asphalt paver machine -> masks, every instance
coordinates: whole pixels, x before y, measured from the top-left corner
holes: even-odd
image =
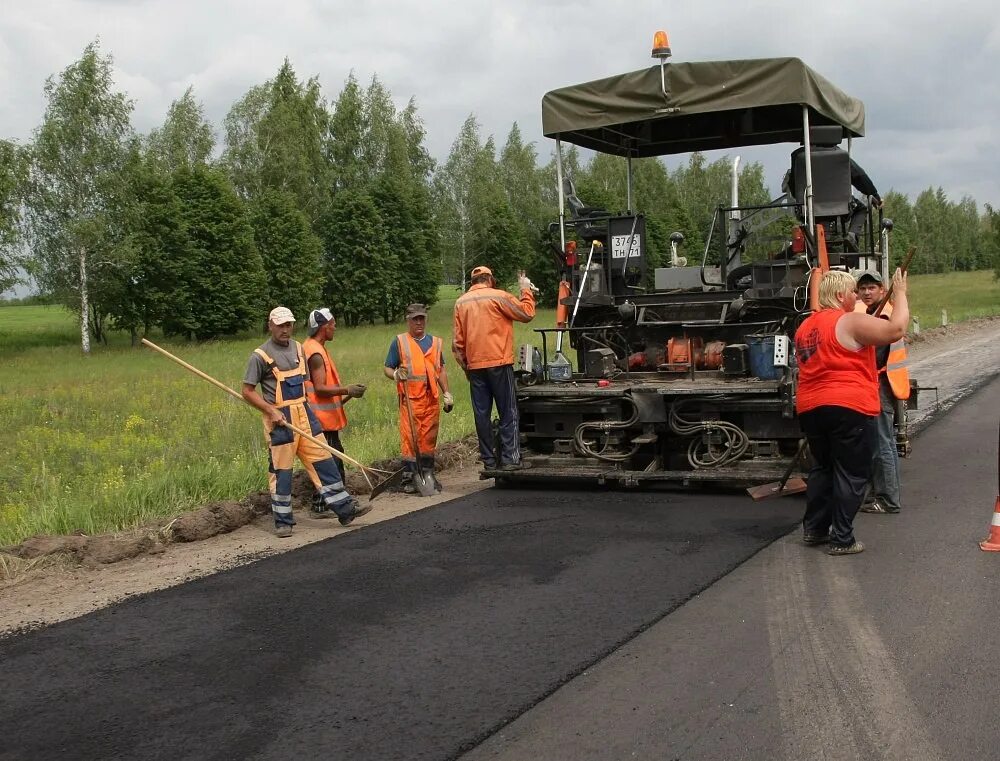
[[[865,107],[795,58],[670,63],[665,39],[656,40],[653,53],[660,61],[649,68],[548,92],[542,100],[543,133],[555,141],[560,220],[551,227],[562,273],[557,329],[537,329],[535,344],[520,347],[518,378],[519,431],[523,458],[531,467],[518,471],[485,470],[483,476],[507,485],[561,479],[632,486],[649,481],[749,486],[781,478],[799,450],[800,430],[794,409],[797,375],[791,338],[809,311],[809,281],[817,267],[887,271],[890,222],[866,207],[863,234],[852,240],[847,223],[861,201],[852,194],[850,143],[864,134]],[[668,266],[651,268],[644,215],[633,211],[632,161],[641,158],[779,143],[798,145],[788,168],[787,192],[766,205],[739,205],[737,159],[733,163],[732,195],[717,208],[706,247],[689,261],[680,255],[683,235],[671,235]],[[563,169],[564,143],[620,157],[627,163],[628,209],[618,214],[585,206]],[[763,258],[747,262],[748,243],[762,228],[784,216],[789,234]]]

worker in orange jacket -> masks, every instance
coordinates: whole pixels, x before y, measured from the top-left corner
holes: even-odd
[[[306,393],[310,407],[320,422],[325,439],[330,446],[341,452],[345,451],[339,433],[348,425],[344,407],[351,398],[361,398],[367,388],[362,384],[342,385],[336,366],[325,345],[333,339],[336,329],[336,320],[328,307],[311,311],[308,321],[309,336],[303,344],[309,375],[306,385]],[[345,468],[341,458],[334,456],[342,478],[346,482]]]
[[[497,288],[492,272],[488,267],[480,266],[471,271],[471,288],[456,301],[454,309],[453,354],[469,378],[472,403],[481,459],[485,469],[517,470],[530,465],[522,461],[518,436],[518,417],[513,368],[513,321],[530,322],[535,316],[535,288],[523,271],[518,273],[520,298]],[[494,448],[490,417],[495,402],[500,421],[500,442],[499,463]]]
[[[411,304],[406,308],[407,332],[397,335],[389,348],[384,367],[385,376],[396,381],[399,404],[399,427],[401,452],[405,470],[403,476],[403,492],[411,494],[417,492],[412,480],[418,463],[420,471],[432,477],[437,491],[442,488],[434,473],[441,404],[446,412],[450,412],[454,404],[445,367],[442,339],[426,332],[427,309],[424,304]],[[414,437],[418,447],[414,451]]]

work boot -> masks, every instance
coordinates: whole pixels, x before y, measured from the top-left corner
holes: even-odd
[[[522,460],[521,462],[515,463],[505,463],[500,466],[500,471],[517,471],[529,469],[531,468],[531,463]]]
[[[371,511],[373,507],[373,502],[369,502],[363,505],[359,503],[356,499],[352,498],[349,502],[350,510],[338,514],[338,518],[340,525],[347,526],[351,524],[355,518],[361,517]]]
[[[417,494],[417,489],[413,482],[413,473],[410,471],[405,471],[403,475],[401,481],[402,492],[406,494]]]
[[[275,535],[279,538],[286,538],[291,536],[293,532],[291,525],[285,524],[278,524],[275,529]]]
[[[894,508],[886,506],[881,501],[876,500],[871,503],[863,505],[860,509],[861,512],[876,514],[896,514],[900,512],[900,508]]]
[[[863,552],[865,546],[860,542],[856,540],[853,544],[844,546],[842,545],[831,545],[826,551],[828,555],[835,556],[855,554]]]
[[[830,539],[828,534],[817,534],[803,533],[803,543],[807,545],[818,545],[828,543]]]

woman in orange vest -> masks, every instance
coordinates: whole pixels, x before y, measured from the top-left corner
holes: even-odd
[[[884,320],[853,311],[857,302],[856,282],[848,272],[830,271],[823,274],[819,287],[819,309],[801,324],[795,334],[795,347],[799,373],[795,407],[815,463],[809,472],[806,510],[803,520],[803,541],[808,544],[830,544],[829,555],[859,554],[865,547],[853,537],[853,520],[862,502],[871,473],[875,438],[875,421],[880,412],[874,346],[889,344],[902,338],[909,320],[906,292],[906,275],[897,270],[893,278],[896,305],[891,318]]]
[[[320,422],[325,438],[330,446],[341,452],[345,452],[340,437],[340,432],[348,425],[343,406],[352,398],[361,398],[367,388],[362,384],[342,385],[337,369],[325,346],[333,338],[336,328],[336,321],[328,307],[311,311],[308,323],[310,336],[303,344],[310,377],[306,384],[306,392],[310,407]],[[342,479],[346,479],[344,464],[340,458],[335,457]]]
[[[406,310],[408,331],[397,336],[390,346],[385,360],[384,375],[396,381],[399,401],[399,424],[401,452],[404,465],[403,492],[416,493],[412,476],[417,471],[418,457],[421,472],[434,474],[436,447],[439,428],[440,411],[439,404],[443,404],[444,412],[450,412],[454,404],[444,364],[441,338],[426,333],[426,307],[422,304],[410,304]],[[435,486],[439,492],[442,486],[433,475]],[[414,433],[418,451],[414,451]]]

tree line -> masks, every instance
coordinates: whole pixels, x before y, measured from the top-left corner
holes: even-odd
[[[287,58],[272,79],[253,87],[232,106],[221,127],[221,144],[192,88],[171,104],[163,124],[144,136],[131,126],[134,103],[114,86],[111,59],[95,42],[87,46],[81,58],[45,83],[46,113],[27,145],[0,139],[0,291],[12,286],[22,271],[30,274],[43,292],[79,314],[83,350],[112,330],[128,331],[136,339],[156,327],[166,334],[204,340],[259,327],[266,311],[280,303],[301,316],[317,305],[330,306],[345,325],[399,320],[408,302],[434,303],[440,282],[464,287],[472,266],[489,263],[501,283],[513,281],[517,269],[526,269],[553,304],[559,275],[552,256],[558,205],[554,155],[541,159],[514,123],[502,147],[483,134],[474,114],[465,120],[444,163],[434,162],[425,145],[426,132],[413,98],[400,110],[377,76],[364,86],[350,73],[336,98],[327,102],[317,78],[300,79]],[[885,214],[895,220],[893,251],[919,246],[914,273],[1000,268],[999,213],[967,196],[953,203],[941,188],[928,188],[913,201],[897,191],[885,194]],[[697,153],[672,172],[657,158],[633,161],[633,204],[647,218],[647,254],[652,268],[669,259],[671,232],[682,231],[689,262],[699,261],[719,202],[727,203],[731,178],[728,158],[712,162]],[[561,158],[584,203],[616,213],[627,209],[625,160],[600,154],[586,160],[570,145]],[[749,163],[740,170],[740,194],[743,204],[764,204],[770,197],[761,164]]]

